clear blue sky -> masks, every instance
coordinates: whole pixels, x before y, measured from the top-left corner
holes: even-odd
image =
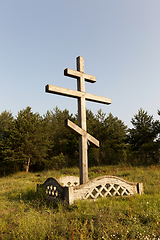
[[[0,113],[6,110],[11,111],[13,115],[17,115],[18,111],[30,106],[33,112],[38,112],[42,115],[58,106],[61,110],[68,109],[70,113],[77,114],[77,100],[45,93],[44,88],[46,84],[50,84],[76,90],[76,80],[71,78],[65,77],[63,74],[65,68],[76,69],[76,57],[80,56],[84,57],[85,67],[85,72],[92,75],[96,76],[97,82],[93,84],[86,82],[86,92],[111,98],[113,103],[109,106],[96,103],[87,103],[87,108],[96,113],[100,108],[108,115],[109,112],[123,121],[128,127],[132,126],[130,122],[131,118],[142,108],[155,118],[155,120],[160,118],[157,114],[157,109],[160,109],[160,1],[158,0],[87,0],[42,0],[4,0],[0,2]]]

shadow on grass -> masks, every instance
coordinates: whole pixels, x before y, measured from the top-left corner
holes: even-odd
[[[16,202],[22,203],[26,205],[26,207],[28,206],[33,208],[37,210],[42,210],[44,208],[54,208],[54,209],[58,208],[59,202],[54,202],[47,200],[47,199],[43,191],[36,192],[35,189],[31,188],[29,188],[24,191],[18,192],[7,193],[7,198],[13,202],[11,203],[15,202],[18,203]]]

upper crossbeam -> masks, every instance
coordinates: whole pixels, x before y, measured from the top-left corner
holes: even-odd
[[[82,78],[82,76],[85,80],[85,81],[93,83],[96,82],[96,77],[82,72],[74,70],[67,68],[64,70],[64,75],[67,76],[74,78],[78,79],[76,78]]]

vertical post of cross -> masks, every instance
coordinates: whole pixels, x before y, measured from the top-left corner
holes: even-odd
[[[64,75],[70,77],[77,79],[77,91],[65,88],[55,86],[48,84],[44,87],[46,92],[60,95],[70,97],[77,98],[78,100],[78,121],[79,127],[75,124],[68,120],[66,121],[66,125],[79,135],[79,152],[80,174],[80,184],[84,184],[84,183],[88,182],[88,157],[87,152],[88,148],[87,145],[88,141],[92,142],[95,146],[99,147],[99,141],[89,134],[87,133],[86,128],[86,105],[85,100],[96,102],[104,104],[110,104],[112,99],[108,98],[99,96],[91,94],[85,92],[85,81],[92,83],[96,83],[96,77],[88,74],[84,73],[84,58],[79,56],[76,60],[77,60],[77,71],[67,68],[64,71]]]
[[[79,155],[80,173],[80,184],[82,184],[88,181],[88,164],[87,145],[87,139],[82,135],[83,136],[79,136]],[[78,98],[78,121],[79,127],[86,131],[86,110],[85,95],[83,98],[83,96],[80,98]],[[78,78],[77,81],[77,90],[85,93],[85,79],[82,74],[82,77]],[[77,62],[77,71],[84,73],[84,58],[80,56],[76,58]]]

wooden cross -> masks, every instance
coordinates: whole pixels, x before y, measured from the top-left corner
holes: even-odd
[[[99,141],[86,132],[86,107],[85,100],[96,102],[104,104],[111,104],[111,100],[110,98],[102,97],[96,95],[90,94],[85,92],[85,81],[92,83],[96,82],[96,77],[88,74],[84,73],[84,58],[79,56],[78,58],[77,56],[77,71],[67,68],[64,71],[64,75],[67,76],[77,79],[77,91],[51,85],[46,85],[45,90],[46,92],[65,96],[70,97],[77,98],[78,100],[78,126],[69,120],[66,120],[66,125],[79,135],[79,151],[80,173],[80,184],[86,183],[88,180],[88,165],[87,146],[87,142],[88,140],[98,147],[99,147]]]

